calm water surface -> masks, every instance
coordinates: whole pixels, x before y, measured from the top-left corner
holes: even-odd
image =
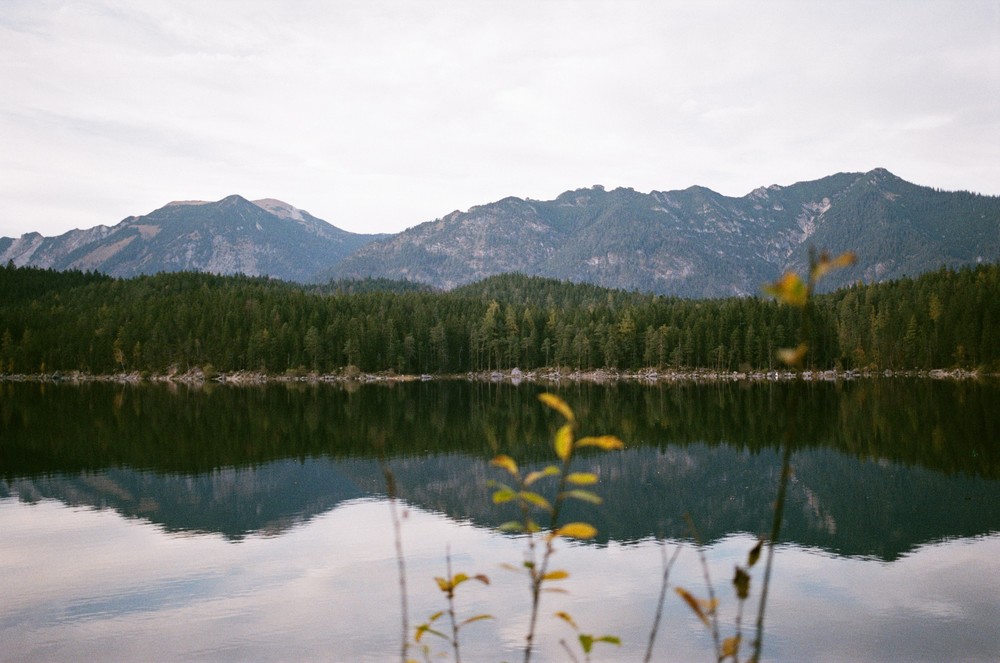
[[[520,661],[528,603],[524,580],[500,565],[522,560],[524,540],[494,531],[514,514],[490,503],[487,481],[502,478],[487,460],[502,451],[530,465],[547,463],[556,418],[535,400],[539,387],[435,382],[345,390],[332,387],[188,388],[0,384],[0,660],[297,660],[398,661],[400,610],[391,521],[379,458],[384,458],[401,488],[411,623],[443,608],[433,577],[444,574],[448,549],[455,570],[490,575],[490,587],[468,583],[459,590],[459,614],[491,613],[496,619],[470,624],[462,635],[464,661]],[[574,638],[570,627],[550,614],[566,609],[586,633],[619,635],[623,647],[597,646],[595,660],[641,661],[658,599],[663,551],[683,546],[670,580],[702,596],[707,593],[686,513],[697,526],[720,603],[723,637],[732,633],[737,604],[729,580],[770,521],[785,429],[793,429],[793,475],[768,604],[764,658],[779,661],[996,661],[1000,653],[1000,442],[999,388],[977,383],[873,381],[846,384],[570,387],[558,391],[576,409],[585,433],[616,433],[627,443],[626,451],[579,458],[579,468],[599,472],[605,504],[567,514],[599,526],[598,541],[561,547],[554,563],[570,572],[566,593],[545,596],[540,627],[538,661],[566,661],[558,640]],[[654,661],[712,660],[710,635],[672,591],[667,599]],[[763,568],[753,570],[755,598]]]

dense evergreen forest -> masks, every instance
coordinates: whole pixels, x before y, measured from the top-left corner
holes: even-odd
[[[184,371],[195,368],[221,372],[248,370],[272,373],[354,371],[440,374],[541,367],[638,369],[642,368],[735,370],[776,368],[775,349],[796,344],[800,311],[762,297],[691,300],[620,291],[514,274],[493,277],[444,294],[392,281],[343,282],[311,287],[260,278],[172,272],[120,280],[100,274],[8,267],[0,268],[0,373],[17,374],[78,370],[91,373]],[[851,287],[815,297],[809,360],[811,368],[923,369],[957,367],[1000,371],[1000,265],[985,265],[959,270],[944,269],[913,279]]]

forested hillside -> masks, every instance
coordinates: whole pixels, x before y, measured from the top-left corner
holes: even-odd
[[[799,311],[760,297],[690,300],[612,290],[522,275],[499,275],[448,293],[429,292],[394,282],[342,282],[318,289],[260,278],[184,273],[117,279],[94,273],[62,272],[10,266],[0,269],[0,373],[21,374],[76,370],[94,373],[133,371],[156,373],[187,369],[336,372],[349,366],[365,372],[443,373],[552,366],[587,369],[603,367],[630,370],[642,368],[739,370],[775,368],[774,350],[795,344]],[[1000,368],[1000,266],[990,265],[956,271],[943,269],[915,279],[852,287],[816,298],[811,368]]]

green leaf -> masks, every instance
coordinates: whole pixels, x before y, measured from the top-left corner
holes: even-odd
[[[424,633],[430,633],[446,640],[449,638],[443,633],[438,631],[431,628],[429,624],[423,624],[418,627],[414,639],[417,642],[419,642]]]
[[[584,634],[580,633],[578,637],[584,653],[589,654],[591,653],[593,646],[596,642],[603,642],[618,645],[622,644],[619,637],[607,635],[596,638],[590,634]]]
[[[554,442],[555,453],[559,459],[565,462],[571,453],[573,444],[573,430],[571,424],[565,424],[557,431]]]
[[[447,639],[445,635],[431,628],[434,621],[441,617],[444,613],[443,611],[439,611],[430,616],[427,623],[422,624],[417,627],[415,632],[414,639],[416,642],[420,641],[424,633],[428,632],[443,638]]]
[[[521,499],[531,504],[550,512],[552,511],[552,507],[548,500],[542,496],[531,491],[520,491],[518,494]]]
[[[498,528],[500,531],[509,532],[524,532],[524,525],[519,521],[509,521],[500,525]]]
[[[519,477],[519,470],[515,461],[509,456],[504,454],[500,454],[491,460],[490,464],[508,471],[512,476]]]
[[[598,482],[598,478],[596,474],[588,472],[571,472],[566,477],[567,482],[577,485],[591,485]]]
[[[549,476],[557,475],[560,473],[560,469],[556,466],[550,465],[542,470],[530,472],[526,477],[524,481],[524,486],[529,486],[539,479]]]
[[[478,621],[490,619],[494,619],[493,615],[485,614],[481,614],[466,619],[460,623],[461,626]]]
[[[601,497],[589,491],[577,489],[573,489],[560,494],[565,498],[569,497],[595,504],[601,504],[603,501]]]
[[[584,539],[590,539],[597,535],[597,529],[593,526],[587,523],[579,522],[568,523],[560,527],[555,531],[555,535],[569,538]]]
[[[508,502],[515,498],[518,493],[509,487],[505,486],[494,492],[492,496],[492,500],[494,504],[500,504]]]
[[[623,442],[615,436],[607,435],[602,436],[592,436],[584,437],[576,442],[576,447],[596,447],[606,451],[611,450],[619,450],[624,448]]]
[[[439,577],[435,577],[435,581],[436,581],[441,591],[447,592],[454,588],[454,583],[444,578]]]
[[[569,405],[559,397],[551,393],[543,393],[538,396],[540,401],[544,404],[560,413],[568,422],[575,422],[575,415]]]

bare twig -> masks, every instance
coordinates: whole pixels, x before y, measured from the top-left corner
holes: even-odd
[[[661,558],[663,569],[659,598],[652,628],[651,629],[646,652],[643,661],[647,663],[651,661],[652,654],[659,627],[662,620],[663,607],[669,583],[669,577],[672,567],[678,556],[681,549],[681,545],[677,544],[672,555],[668,559],[666,551],[666,546],[664,541],[664,545],[660,546]]]

